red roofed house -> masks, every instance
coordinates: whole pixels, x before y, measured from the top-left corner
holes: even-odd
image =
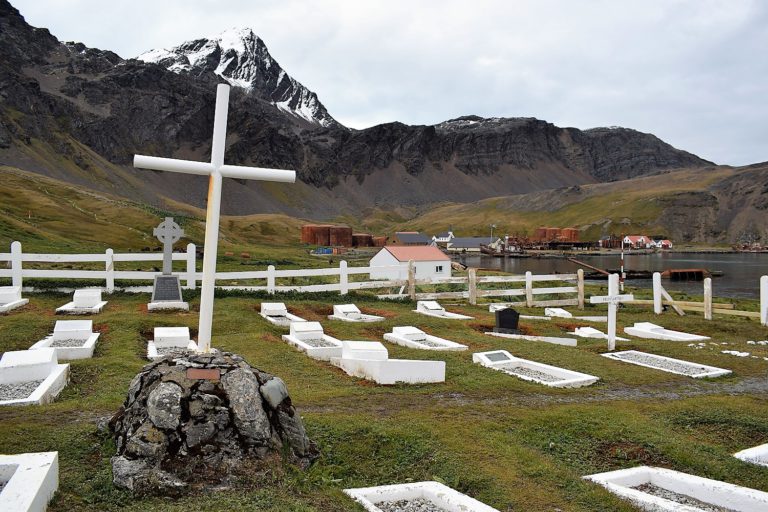
[[[644,249],[655,247],[655,245],[653,241],[650,237],[642,235],[636,236],[631,236],[629,235],[624,237],[623,242],[624,246],[629,248]]]
[[[451,262],[449,257],[436,247],[428,246],[387,246],[377,253],[370,261],[370,279],[408,279],[408,265],[410,260],[415,261],[416,279],[445,278],[451,277]],[[378,269],[373,267],[383,267]]]

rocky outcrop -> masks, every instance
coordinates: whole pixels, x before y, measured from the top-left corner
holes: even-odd
[[[320,455],[317,448],[307,436],[301,418],[292,403],[284,381],[250,366],[241,357],[229,353],[201,354],[180,352],[146,366],[131,382],[125,403],[109,424],[117,444],[117,454],[112,458],[113,478],[116,485],[140,494],[172,494],[194,487],[215,487],[236,473],[245,459],[261,460],[271,453],[288,454],[291,461],[305,468]]]

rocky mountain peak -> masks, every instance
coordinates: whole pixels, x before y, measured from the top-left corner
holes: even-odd
[[[233,28],[216,35],[185,42],[173,48],[150,50],[136,57],[141,61],[158,64],[175,73],[197,76],[208,73],[212,73],[222,78],[234,87],[238,87],[258,96],[301,121],[317,127],[342,127],[339,123],[330,115],[315,94],[285,72],[279,64],[270,54],[264,42],[249,28]]]

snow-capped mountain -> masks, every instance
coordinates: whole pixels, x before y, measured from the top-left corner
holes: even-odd
[[[312,124],[324,127],[340,127],[341,125],[331,116],[315,94],[285,72],[278,63],[270,54],[264,42],[248,28],[231,29],[214,36],[186,42],[174,48],[151,50],[136,57],[141,61],[159,64],[176,73],[198,75],[209,72],[215,73],[233,86],[242,88],[261,97],[287,113]]]

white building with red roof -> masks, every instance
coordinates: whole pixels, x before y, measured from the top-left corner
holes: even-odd
[[[414,260],[417,279],[446,278],[451,277],[451,262],[449,257],[436,247],[430,246],[387,246],[380,251],[371,259],[369,264],[371,268],[370,279],[407,279],[409,261]]]

